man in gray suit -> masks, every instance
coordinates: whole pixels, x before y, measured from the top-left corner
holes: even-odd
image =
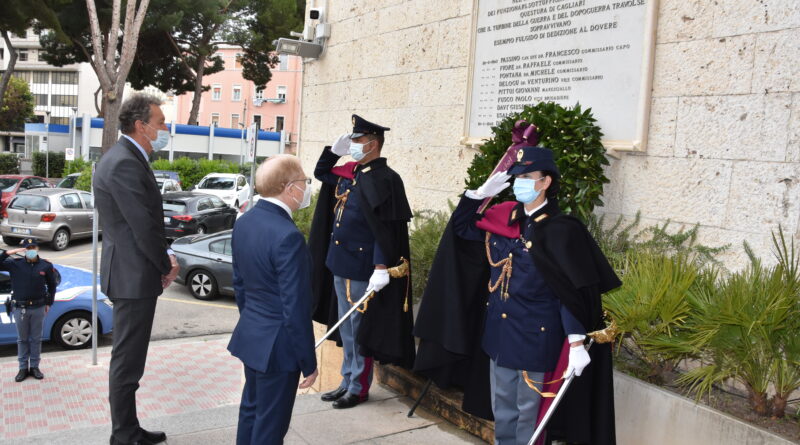
[[[114,324],[113,343],[109,374],[109,397],[112,425],[111,445],[122,444],[146,445],[166,441],[164,432],[150,432],[140,427],[136,412],[135,394],[144,371],[148,347],[158,295],[177,277],[178,265],[165,237],[161,196],[148,161],[149,154],[164,147],[169,137],[160,99],[144,94],[137,94],[122,104],[119,117],[122,138],[102,156],[97,166],[94,179],[94,196],[103,233],[103,247],[101,265],[101,289],[114,303],[113,319]]]

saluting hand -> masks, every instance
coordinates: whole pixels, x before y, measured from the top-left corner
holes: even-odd
[[[304,379],[299,385],[299,389],[305,389],[310,387],[314,384],[317,377],[318,377],[319,371],[317,368],[312,374],[304,378]]]

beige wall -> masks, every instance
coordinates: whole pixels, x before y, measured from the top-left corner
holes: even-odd
[[[611,183],[606,188],[602,213],[631,216],[640,209],[647,225],[669,219],[676,223],[701,224],[701,242],[712,244],[732,243],[733,249],[724,258],[733,269],[743,264],[741,241],[747,239],[761,256],[769,256],[771,230],[779,224],[800,240],[800,5],[797,0],[725,1],[661,0],[659,13],[648,152],[623,154],[607,169]],[[300,155],[307,169],[312,169],[322,147],[349,129],[351,112],[393,129],[387,135],[384,155],[404,179],[413,209],[442,208],[462,190],[467,167],[476,152],[459,144],[464,128],[473,1],[387,0],[319,1],[308,6],[326,6],[333,33],[322,59],[304,64]]]

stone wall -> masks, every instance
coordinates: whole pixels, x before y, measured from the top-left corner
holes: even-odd
[[[649,138],[647,153],[623,153],[610,164],[602,214],[632,216],[640,210],[645,225],[671,220],[675,225],[701,224],[701,242],[712,245],[731,244],[733,249],[723,258],[732,269],[745,264],[740,242],[747,240],[758,254],[768,258],[771,244],[770,231],[779,225],[800,240],[800,4],[795,0],[660,0]],[[387,135],[384,155],[404,179],[413,209],[442,208],[462,190],[465,172],[476,151],[460,144],[465,121],[473,0],[381,0],[319,1],[308,6],[326,6],[333,33],[323,59],[304,64],[300,157],[310,172],[322,147],[349,129],[351,112],[393,129]]]

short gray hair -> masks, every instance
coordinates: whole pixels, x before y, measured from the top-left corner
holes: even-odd
[[[160,106],[164,103],[155,96],[143,93],[136,93],[122,104],[119,115],[120,131],[124,134],[132,134],[135,130],[135,121],[139,120],[146,123],[151,119],[151,105]]]

